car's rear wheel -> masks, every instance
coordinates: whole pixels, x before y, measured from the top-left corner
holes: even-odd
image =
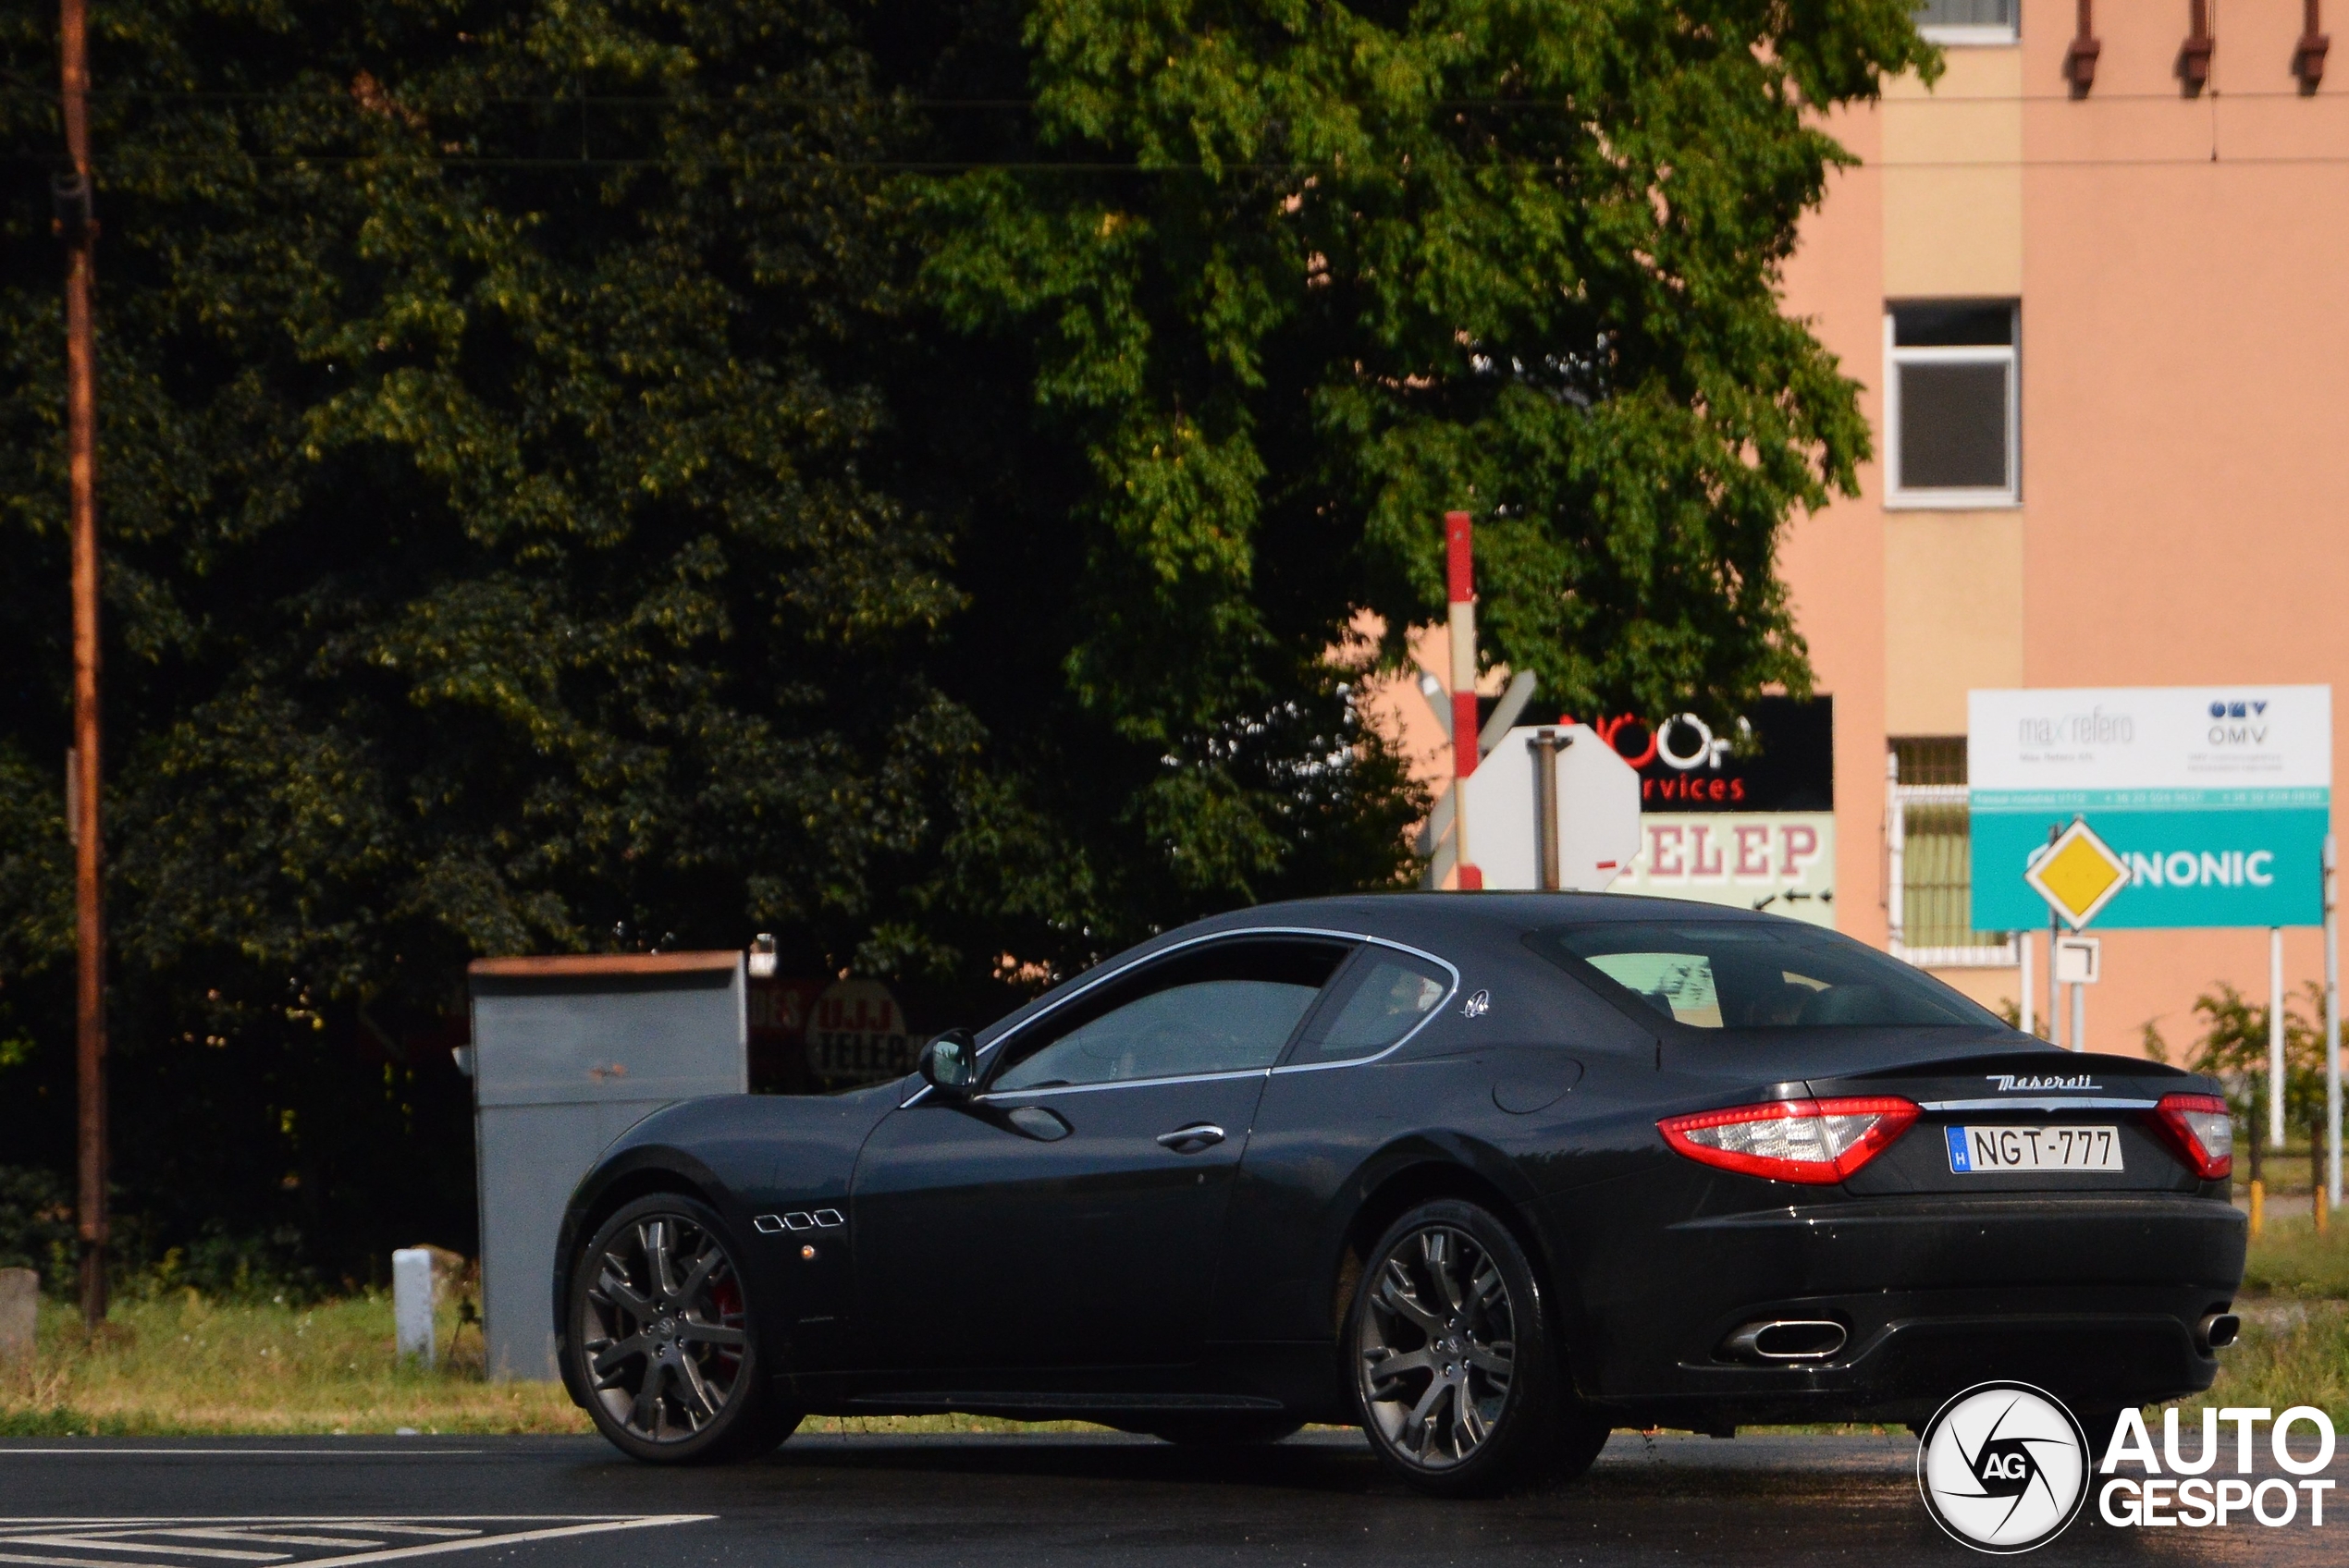
[[[1516,1239],[1494,1215],[1471,1203],[1442,1199],[1418,1207],[1397,1219],[1372,1248],[1349,1312],[1347,1336],[1359,1409],[1373,1450],[1387,1467],[1419,1489],[1445,1496],[1489,1495],[1542,1472],[1562,1457],[1557,1366],[1535,1276]]]
[[[719,1218],[707,1206],[680,1194],[656,1194],[628,1204],[605,1221],[582,1252],[572,1271],[569,1347],[576,1386],[586,1392],[588,1412],[604,1437],[631,1456],[650,1462],[683,1464],[748,1457],[772,1449],[794,1430],[802,1417],[775,1400],[758,1353],[736,1253]]]

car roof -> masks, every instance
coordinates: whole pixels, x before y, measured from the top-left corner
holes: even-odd
[[[1276,901],[1209,917],[1163,935],[1160,941],[1178,941],[1220,931],[1288,926],[1357,933],[1401,941],[1510,937],[1552,925],[1584,923],[1697,919],[1767,923],[1787,918],[1718,904],[1627,894],[1554,892],[1436,892],[1397,891]]]

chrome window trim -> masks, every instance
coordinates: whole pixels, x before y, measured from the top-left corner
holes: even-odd
[[[2060,1111],[2082,1109],[2115,1110],[2121,1109],[2145,1110],[2158,1109],[2158,1099],[2114,1097],[2017,1097],[2013,1098],[1975,1098],[1919,1103],[1921,1110],[1938,1113],[1974,1111],[2019,1110]]]
[[[1270,1069],[1242,1069],[1209,1073],[1107,1081],[1094,1084],[1066,1084],[989,1093],[974,1096],[972,1103],[1005,1103],[1044,1096],[1161,1085],[1213,1082],[1269,1076]]]
[[[1091,1084],[1001,1092],[1003,1100],[1038,1095],[1126,1087],[1328,1070],[1369,1064],[1398,1050],[1440,1016],[1461,988],[1458,967],[1437,954],[1392,939],[1367,933],[1314,927],[1271,926],[1237,928],[1206,934],[1151,951],[1091,978],[979,1047],[977,1060],[983,1072],[990,1054],[1014,1035],[1025,1032],[1098,986],[1122,976],[1141,965],[1203,944],[1245,937],[1292,937],[1335,939],[1363,946],[1376,946],[1416,956],[1438,966],[1452,977],[1448,990],[1428,1014],[1390,1046],[1372,1055],[1334,1062],[1300,1063],[1174,1078],[1146,1078]],[[929,1094],[929,1085],[922,1084],[897,1108],[909,1109]],[[995,1101],[1000,1096],[993,1092],[974,1096],[975,1101]]]

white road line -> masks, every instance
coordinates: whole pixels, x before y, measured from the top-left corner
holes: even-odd
[[[84,1552],[144,1553],[291,1565],[296,1554],[173,1545],[129,1537],[171,1535],[201,1538],[368,1549],[306,1557],[302,1564],[366,1564],[597,1534],[710,1521],[719,1515],[696,1513],[657,1515],[434,1515],[385,1518],[377,1516],[199,1516],[17,1519],[0,1520],[0,1547],[60,1547]],[[40,1568],[197,1568],[186,1562],[166,1564],[122,1556],[50,1556],[0,1550],[0,1564],[22,1563]],[[434,1537],[413,1544],[388,1547],[360,1537],[262,1534],[273,1525]],[[501,1532],[494,1527],[505,1525],[536,1526]]]
[[[338,1565],[387,1562],[494,1546],[501,1548],[513,1544],[626,1530],[708,1521],[719,1516],[712,1514],[679,1514],[619,1520],[484,1537],[469,1540],[438,1542],[339,1557],[330,1560]]]
[[[338,1452],[332,1448],[56,1447],[24,1447],[0,1442],[0,1459],[15,1456],[67,1456],[83,1458],[130,1456],[228,1456],[232,1457],[289,1456],[345,1460],[358,1458],[411,1458],[476,1455],[486,1452],[476,1448],[350,1449]]]
[[[10,1544],[82,1550],[116,1550],[123,1537],[149,1532],[137,1527],[127,1529],[94,1530],[70,1534],[45,1534],[9,1537]],[[143,1541],[135,1543],[141,1550],[166,1554],[248,1562],[283,1562],[294,1555],[287,1552],[252,1551],[209,1547],[182,1546]]]
[[[195,1538],[285,1544],[337,1547],[351,1550],[381,1547],[387,1543],[379,1540],[351,1537],[272,1533],[231,1527],[147,1528],[142,1533]]]

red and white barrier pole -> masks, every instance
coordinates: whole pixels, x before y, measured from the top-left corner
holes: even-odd
[[[1470,858],[1468,818],[1461,784],[1474,772],[1479,757],[1479,728],[1476,687],[1478,679],[1474,611],[1471,519],[1467,511],[1451,511],[1445,515],[1455,769],[1453,790],[1453,827],[1458,889],[1481,890],[1482,872]]]

